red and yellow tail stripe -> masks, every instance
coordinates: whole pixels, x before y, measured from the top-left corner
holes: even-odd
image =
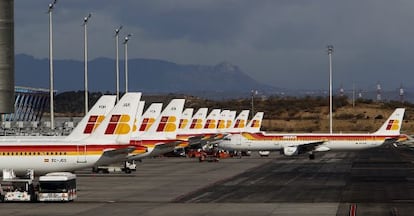
[[[130,116],[128,115],[112,115],[109,122],[107,127],[105,131],[105,134],[109,135],[110,134],[115,134],[119,135],[128,134],[131,130],[131,128],[129,124],[128,123],[130,120]]]
[[[391,130],[396,131],[394,130],[399,130],[399,122],[400,124],[399,120],[389,120],[388,124],[386,128],[386,130]]]
[[[90,134],[98,127],[105,117],[106,116],[100,115],[91,115],[88,120],[87,124],[86,125],[83,133],[86,134]]]
[[[245,126],[245,120],[239,119],[237,119],[235,124],[234,128],[244,128]]]
[[[204,126],[204,129],[212,129],[216,128],[216,120],[212,119],[207,119],[207,120]]]
[[[193,119],[191,125],[190,124],[190,129],[201,129],[202,127],[202,119]]]
[[[155,121],[155,119],[153,118],[144,118],[139,129],[139,131],[143,132],[144,131],[148,131],[148,130],[152,125]]]
[[[175,121],[176,123],[177,118],[174,116],[163,116],[156,130],[158,132],[172,132],[176,131],[177,127]]]

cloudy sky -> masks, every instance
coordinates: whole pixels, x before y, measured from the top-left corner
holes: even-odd
[[[54,33],[54,59],[83,59],[83,17],[92,12],[88,27],[89,49],[89,58],[106,57],[115,58],[114,29],[123,24],[122,37],[129,33],[134,34],[128,45],[128,58],[142,58],[161,59],[182,64],[193,64],[214,65],[220,62],[226,61],[238,66],[246,73],[257,80],[273,86],[294,89],[327,89],[329,78],[329,64],[326,46],[331,43],[334,47],[333,62],[333,75],[334,89],[342,86],[346,89],[356,88],[375,89],[377,82],[381,83],[382,88],[392,90],[402,86],[414,88],[414,1],[406,0],[349,0],[345,1],[325,0],[119,0],[59,0],[53,13]],[[15,0],[15,46],[16,54],[23,53],[32,55],[38,58],[48,58],[48,21],[47,8],[51,0]]]

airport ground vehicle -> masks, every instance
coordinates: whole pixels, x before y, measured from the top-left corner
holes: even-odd
[[[207,161],[210,162],[218,162],[219,160],[219,153],[216,148],[213,148],[208,150],[202,151],[202,152],[199,157],[199,162]]]
[[[203,152],[201,149],[189,149],[186,153],[187,157],[192,158],[199,158]]]
[[[131,173],[132,171],[136,171],[136,164],[134,160],[130,161],[126,161],[122,164],[124,165],[119,164],[105,165],[94,167],[93,166],[92,172],[97,173],[103,173],[120,172]]]
[[[33,180],[29,179],[5,179],[0,182],[0,201],[5,202],[27,202],[34,201],[36,200],[36,196],[34,187]]]
[[[76,187],[76,175],[72,173],[68,172],[53,172],[39,177],[39,182],[38,201],[49,202],[57,201],[60,202],[68,201],[72,201],[77,198]]]

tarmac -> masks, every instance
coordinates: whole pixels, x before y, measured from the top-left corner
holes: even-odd
[[[130,174],[119,173],[103,174],[94,174],[87,170],[77,171],[78,199],[69,203],[0,203],[0,215],[145,215],[154,216],[163,215],[198,216],[215,215],[279,215],[283,216],[304,215],[351,215],[352,210],[356,215],[370,216],[391,215],[413,215],[414,209],[414,152],[406,148],[396,148],[388,146],[378,148],[354,152],[328,152],[316,153],[316,160],[309,160],[306,155],[287,157],[273,151],[269,157],[263,158],[254,153],[248,157],[222,159],[218,162],[200,162],[193,158],[157,158],[145,159],[138,164],[137,171]]]

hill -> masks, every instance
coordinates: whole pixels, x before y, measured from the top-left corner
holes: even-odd
[[[273,92],[276,88],[260,83],[247,75],[238,67],[227,62],[223,62],[213,66],[205,65],[183,65],[161,60],[149,59],[128,59],[129,91],[141,91],[145,93],[182,93],[205,96],[214,94],[220,98],[229,98],[242,95],[249,95],[250,90],[254,89],[264,92]],[[37,59],[31,56],[23,54],[18,54],[15,59],[15,85],[49,88],[49,59]],[[54,87],[58,92],[75,91],[84,89],[84,62],[73,60],[54,60],[54,77],[55,83]],[[115,92],[116,86],[115,60],[107,58],[97,58],[88,62],[88,69],[89,91],[94,92]],[[124,61],[120,61],[120,90],[123,91],[125,82],[124,75]]]
[[[285,132],[329,132],[329,101],[327,97],[307,97],[303,98],[285,97],[283,98],[274,96],[267,98],[258,98],[254,99],[254,110],[265,112],[262,130],[268,131]],[[402,131],[410,134],[414,132],[414,104],[408,103],[402,104],[396,101],[382,102],[381,103],[370,100],[357,100],[354,106],[346,97],[335,97],[333,101],[333,132],[373,132],[378,129],[393,111],[396,107],[405,107],[406,109]],[[190,107],[196,109],[202,107],[226,109],[240,111],[246,109],[252,110],[251,99],[211,100],[180,94],[165,94],[163,95],[143,95],[142,99],[146,101],[146,107],[153,102],[162,102],[165,106],[172,98],[186,98],[185,107]],[[56,96],[56,109],[57,115],[71,117],[83,115],[83,91],[61,93]],[[93,93],[89,95],[90,101],[92,106],[102,93]]]

